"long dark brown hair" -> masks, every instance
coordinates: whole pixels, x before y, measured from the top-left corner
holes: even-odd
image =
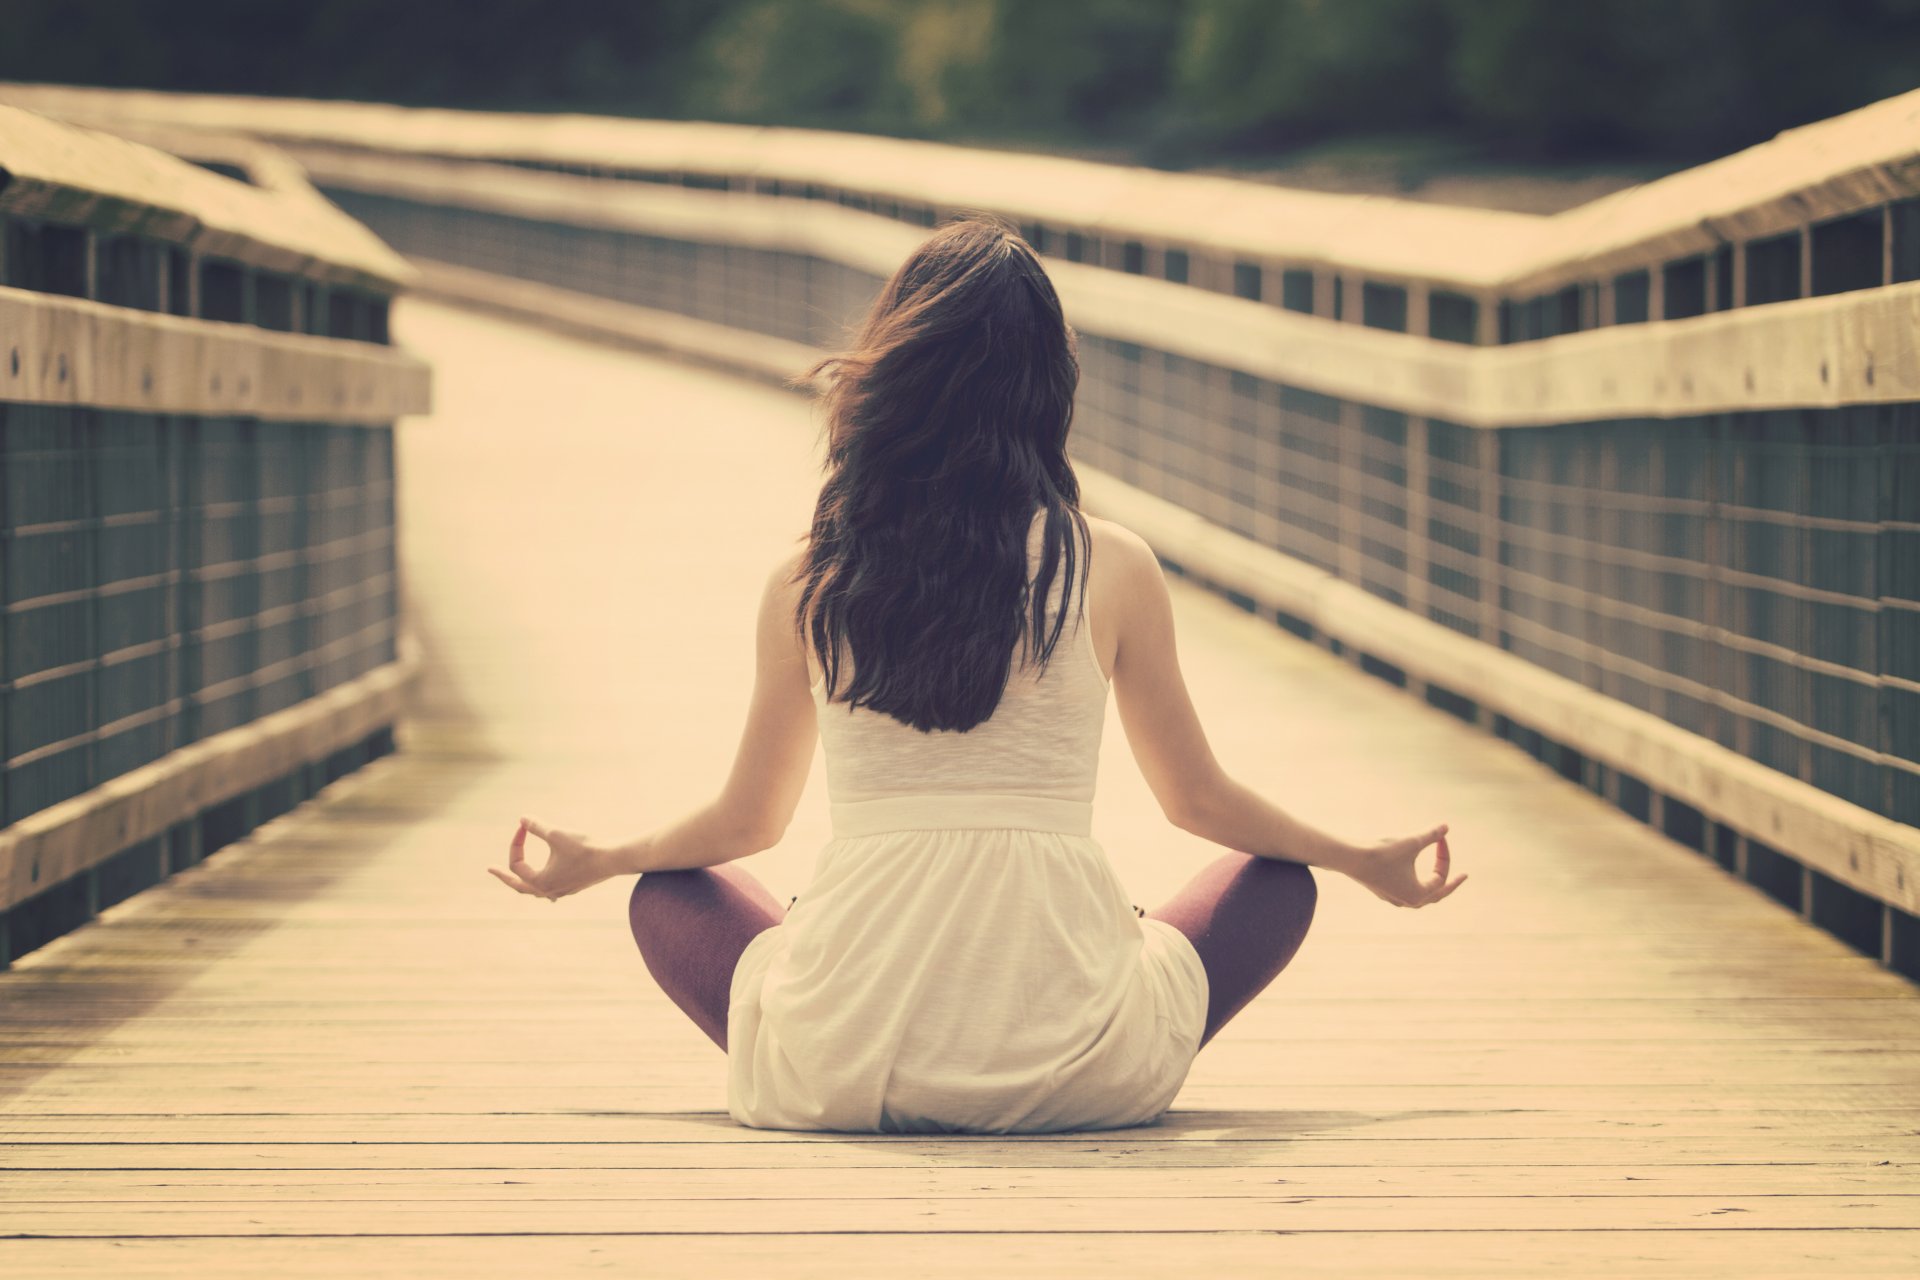
[[[1065,572],[1061,601],[1069,601],[1091,542],[1066,448],[1079,372],[1072,332],[1037,255],[1013,228],[987,216],[967,216],[943,226],[916,250],[885,285],[849,350],[821,362],[808,376],[825,378],[826,475],[816,506],[808,549],[793,579],[804,582],[795,621],[821,663],[827,699],[882,712],[919,730],[967,731],[990,717],[1008,685],[1017,644],[1025,661],[1044,669],[1063,630],[1068,608],[1059,608],[1047,635],[1045,612],[1055,572]],[[1041,563],[1029,590],[1028,538],[1036,512],[1045,509]]]

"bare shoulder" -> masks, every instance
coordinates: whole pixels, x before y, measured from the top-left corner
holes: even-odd
[[[802,590],[799,574],[806,558],[806,548],[802,546],[781,558],[770,570],[763,584],[761,603],[761,627],[787,634],[796,653],[802,648],[797,613]]]
[[[1119,669],[1121,651],[1145,638],[1151,642],[1155,619],[1165,612],[1167,596],[1166,581],[1157,556],[1146,540],[1125,526],[1089,515],[1087,519],[1092,545],[1092,565],[1088,581],[1093,617],[1094,644],[1103,670],[1111,677]]]
[[[807,557],[808,547],[802,545],[781,557],[769,572],[765,585],[767,592],[785,599],[797,600],[800,593],[799,572]]]
[[[1137,583],[1143,575],[1159,575],[1159,563],[1154,551],[1144,539],[1123,525],[1098,517],[1086,515],[1092,546],[1094,560],[1102,565],[1101,577],[1110,583],[1116,581]]]

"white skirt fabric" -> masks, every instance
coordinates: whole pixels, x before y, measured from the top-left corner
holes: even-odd
[[[782,922],[752,939],[733,973],[728,1027],[728,1109],[735,1121],[756,1128],[869,1132],[1019,1133],[1114,1128],[1151,1123],[1171,1105],[1192,1066],[1209,1001],[1206,973],[1189,940],[1170,924],[1137,915],[1102,848],[1090,835],[1091,803],[1026,795],[903,795],[832,805],[834,837],[822,848],[813,878]]]

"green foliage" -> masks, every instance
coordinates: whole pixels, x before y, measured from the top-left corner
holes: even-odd
[[[784,0],[756,0],[736,8],[714,26],[695,56],[696,71],[687,98],[689,114],[729,120],[760,120],[802,125],[889,130],[900,126],[908,103],[897,74],[901,25],[894,6],[857,0],[821,0],[803,5]]]
[[[1000,0],[988,7],[987,38],[973,60],[948,67],[944,91],[956,115],[977,127],[1023,133],[1066,129],[1097,137],[1142,123],[1163,104],[1170,79],[1172,50],[1180,32],[1185,0]]]
[[[736,5],[726,0],[488,0],[480,4],[441,0],[166,0],[6,0],[0,21],[0,78],[36,81],[512,108],[562,107],[577,103],[667,113],[680,104],[687,51],[700,43],[714,19]]]
[[[167,0],[6,0],[0,31],[0,78],[380,100],[503,109],[570,109],[800,124],[912,134],[1107,144],[1176,164],[1235,149],[1284,147],[1360,132],[1451,133],[1521,154],[1561,157],[1626,152],[1695,156],[1728,149],[1920,85],[1920,0],[486,0]]]
[[[1346,130],[1445,123],[1449,115],[1445,61],[1435,54],[1445,46],[1445,13],[1431,0],[1194,0],[1180,53],[1176,107],[1204,131],[1231,140],[1270,143]]]
[[[1531,151],[1562,154],[1622,150],[1695,154],[1747,145],[1793,124],[1824,117],[1920,85],[1920,7],[1907,0],[1584,0],[1577,4],[1541,4],[1526,0],[1449,0],[1454,25],[1449,78],[1464,118]]]

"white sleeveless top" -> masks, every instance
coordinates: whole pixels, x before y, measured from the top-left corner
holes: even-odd
[[[1046,670],[1036,675],[1016,651],[1007,690],[990,718],[968,732],[921,732],[882,713],[825,701],[823,681],[812,686],[826,763],[833,833],[785,920],[752,939],[733,973],[728,1024],[728,1110],[735,1120],[751,1127],[869,1132],[1046,1132],[1148,1124],[1171,1104],[1191,1066],[1205,1022],[1207,976],[1189,940],[1169,923],[1139,916],[1090,829],[1108,683],[1098,665],[1084,610],[1065,625]],[[1036,515],[1029,539],[1029,582],[1037,568],[1044,524]],[[1063,596],[1064,564],[1048,592],[1049,628]]]

